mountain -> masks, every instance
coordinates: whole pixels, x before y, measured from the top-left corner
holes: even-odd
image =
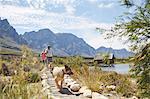
[[[130,52],[125,49],[115,49],[103,47],[98,47],[100,48],[96,49],[96,53],[113,53],[116,58],[127,58],[134,55],[134,53],[132,52]]]
[[[19,35],[18,34],[15,29],[11,26],[7,20],[8,19],[1,20],[0,18],[0,47],[1,51],[6,51],[4,52],[9,51],[19,51],[20,50],[19,46],[22,44],[27,44],[26,40],[25,40]]]
[[[7,37],[11,39],[17,43],[18,44],[27,44],[27,42],[19,35],[18,34],[15,29],[11,26],[7,20],[8,19],[1,20],[0,18],[0,37],[2,38]]]
[[[85,42],[82,38],[78,38],[78,37],[70,33],[53,33],[51,30],[47,29],[42,29],[36,32],[35,31],[27,32],[23,35],[23,38],[28,42],[29,46],[33,48],[34,49],[42,50],[48,45],[52,45],[53,51],[54,54],[57,55],[65,56],[68,55],[73,55],[90,56],[94,56],[95,54],[95,49],[93,48]]]
[[[64,51],[70,55],[74,55],[89,56],[94,56],[95,52],[95,49],[93,48],[85,42],[82,38],[78,38],[78,37],[70,33],[58,33],[57,35],[56,33],[57,39],[57,45],[58,43],[57,48],[58,48]]]
[[[110,48],[101,47],[97,49],[96,50],[86,43],[82,38],[78,38],[78,37],[70,33],[53,33],[51,30],[47,29],[42,29],[36,32],[37,31],[26,32],[22,35],[19,35],[16,31],[9,23],[7,20],[8,19],[1,20],[0,18],[0,49],[7,50],[5,49],[14,50],[20,50],[19,48],[21,44],[27,45],[34,49],[36,51],[37,51],[41,52],[47,45],[51,45],[53,50],[53,54],[55,55],[62,56],[67,56],[71,55],[71,56],[75,55],[88,56],[94,56],[96,52],[97,53],[112,53],[118,58],[127,58],[134,55],[133,53],[126,50],[127,49],[122,49],[118,50]]]
[[[96,50],[89,45],[82,39],[70,33],[58,33],[56,34],[51,31],[52,30],[46,29],[42,29],[36,32],[34,31],[24,33],[24,35],[18,35],[18,34],[14,28],[10,25],[7,19],[1,20],[0,18],[0,48],[6,50],[4,49],[15,50],[20,50],[19,48],[22,44],[30,46],[32,48],[37,51],[41,51],[48,45],[52,45],[53,49],[54,56],[55,55],[64,56],[75,55],[90,56],[94,56]]]

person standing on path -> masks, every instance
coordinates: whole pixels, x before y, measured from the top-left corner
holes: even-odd
[[[51,46],[49,46],[45,49],[44,50],[41,54],[41,56],[43,63],[47,64],[45,65],[48,66],[48,64],[52,62],[52,55],[53,57],[52,52]]]

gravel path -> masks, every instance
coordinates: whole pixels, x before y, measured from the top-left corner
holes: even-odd
[[[51,99],[90,99],[88,98],[83,96],[82,94],[76,93],[71,92],[66,86],[63,86],[63,88],[60,93],[57,88],[54,80],[51,74],[48,70],[48,69],[45,68],[45,71],[44,69],[41,77],[43,78],[42,82],[43,88],[44,93],[48,96],[49,99],[53,98]]]

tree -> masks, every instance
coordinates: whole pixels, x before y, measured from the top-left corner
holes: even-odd
[[[143,98],[145,97],[149,97],[150,99],[150,44],[147,44],[136,56],[134,60],[134,65],[131,70],[131,73],[132,71],[134,77],[137,77],[137,81],[138,89],[139,89],[138,91],[138,95]]]
[[[150,43],[150,0],[145,0],[144,4],[140,5],[136,5],[132,0],[132,2],[129,0],[122,0],[122,3],[128,7],[135,7],[133,8],[129,8],[131,9],[135,9],[134,12],[130,13],[126,13],[126,15],[122,16],[119,21],[115,26],[113,30],[116,33],[112,36],[118,35],[122,37],[123,36],[129,37],[128,38],[127,42],[128,41],[132,44],[131,48],[134,50],[141,50],[138,48],[143,48],[146,44]]]
[[[105,64],[110,65],[109,54],[104,54],[103,56],[103,60]]]
[[[135,58],[134,65],[132,68],[133,75],[137,78],[138,91],[138,95],[142,98],[150,98],[150,0],[141,0],[142,4],[136,4],[136,0],[121,0],[121,3],[127,7],[127,8],[134,9],[134,12],[130,13],[127,13],[121,17],[118,23],[116,23],[116,24],[112,31],[114,32],[107,35],[114,36],[118,35],[121,37],[125,37],[129,38],[126,40],[132,44],[131,49],[137,51],[137,54]]]

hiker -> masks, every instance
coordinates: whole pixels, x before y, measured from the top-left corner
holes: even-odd
[[[51,46],[48,46],[42,53],[42,55],[41,53],[43,63],[50,64],[48,63],[52,62],[52,51],[50,51]]]
[[[46,54],[44,49],[41,54],[41,58],[43,63],[46,63]]]

